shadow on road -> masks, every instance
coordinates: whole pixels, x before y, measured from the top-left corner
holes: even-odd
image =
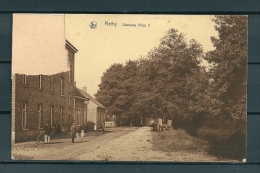
[[[58,142],[54,141],[56,142],[51,142],[48,144],[53,144],[62,143],[64,142],[60,142],[56,141]]]

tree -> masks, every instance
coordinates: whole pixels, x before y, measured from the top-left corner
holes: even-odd
[[[206,111],[204,126],[215,131],[214,138],[209,139],[210,145],[209,152],[215,154],[232,158],[239,159],[244,158],[246,153],[246,78],[247,56],[247,31],[248,25],[246,16],[217,16],[212,20],[216,23],[215,28],[218,32],[218,38],[212,36],[211,39],[215,50],[206,53],[205,59],[212,64],[212,68],[207,72],[208,85],[206,85],[205,92],[202,96],[208,105]]]
[[[179,122],[183,122],[192,115],[190,107],[191,107],[192,103],[197,101],[197,97],[192,95],[194,88],[191,87],[195,80],[195,76],[199,74],[202,69],[199,65],[203,50],[201,45],[194,40],[190,40],[189,44],[186,41],[183,34],[174,29],[170,29],[161,40],[160,45],[149,52],[146,58],[139,59],[138,61],[128,61],[124,66],[116,64],[109,68],[102,78],[99,91],[96,95],[97,99],[103,103],[108,107],[108,112],[117,115],[126,115],[137,124],[138,119],[148,117],[158,118],[159,117],[169,119],[177,118]]]
[[[124,111],[123,110],[116,106],[114,104],[116,100],[124,91],[120,88],[120,84],[122,80],[123,76],[123,75],[119,73],[123,69],[123,65],[121,64],[113,64],[103,75],[101,79],[101,84],[99,85],[99,89],[97,93],[98,94],[95,94],[96,99],[106,107],[109,109],[107,111],[109,115],[113,115],[113,114],[117,115],[122,113]]]
[[[194,82],[194,77],[203,69],[199,65],[203,52],[202,46],[194,40],[190,40],[188,44],[184,37],[185,35],[181,33],[174,29],[170,29],[162,39],[160,45],[148,54],[148,58],[153,62],[155,70],[157,69],[156,73],[155,81],[154,79],[155,84],[153,88],[153,92],[158,95],[160,101],[159,108],[164,116],[169,119],[173,119],[178,125],[183,126],[190,119],[193,114],[189,108],[196,97],[191,95],[193,89],[191,83]]]
[[[113,64],[104,74],[101,80],[101,84],[99,85],[99,89],[96,95],[96,99],[102,103],[108,108],[107,112],[111,115],[115,115],[121,118],[123,117],[131,117],[131,115],[130,108],[135,99],[135,97],[133,89],[134,81],[137,71],[137,62],[135,61],[129,61],[131,60],[127,61],[125,67],[121,64]],[[129,123],[131,122],[126,122],[125,118],[124,119],[124,123]]]
[[[248,25],[246,16],[234,16],[217,16],[213,21],[216,23],[215,28],[218,32],[219,38],[212,37],[211,39],[213,44],[216,49],[207,53],[205,58],[209,63],[213,64],[213,68],[209,72],[213,80],[209,88],[212,92],[211,97],[216,102],[211,102],[215,109],[215,112],[210,111],[214,115],[220,116],[224,116],[226,120],[238,122],[242,122],[239,126],[245,133],[246,109],[246,81],[247,59],[247,52],[248,48],[247,39],[247,31]]]

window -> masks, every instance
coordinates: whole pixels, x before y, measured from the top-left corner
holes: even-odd
[[[23,74],[23,84],[26,85],[27,83],[27,75]]]
[[[26,129],[26,117],[27,103],[25,102],[23,102],[22,109],[22,129]]]
[[[41,73],[38,77],[38,85],[39,89],[42,89],[42,77]]]
[[[63,95],[63,77],[61,77],[60,86],[60,94]]]
[[[71,83],[71,67],[70,65],[69,76],[69,83]]]
[[[51,78],[51,82],[50,91],[52,93],[54,93],[54,76],[52,74]]]
[[[74,118],[76,119],[74,119],[77,126],[78,121],[77,112],[77,108],[75,107],[74,117],[75,116]]]
[[[86,111],[86,109],[84,109],[83,116],[83,124],[86,124],[87,120]]]
[[[68,102],[69,108],[71,105],[71,93],[69,93]]]
[[[63,121],[63,107],[60,107],[60,124],[62,127]]]
[[[42,126],[42,104],[39,104],[38,107],[38,128],[41,128]]]
[[[77,114],[77,124],[80,124],[80,109],[79,107]]]
[[[53,106],[50,106],[50,126],[53,127]]]

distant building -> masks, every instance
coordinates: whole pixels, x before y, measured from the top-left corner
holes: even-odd
[[[67,62],[69,66],[69,71],[51,75],[43,75],[41,74],[37,75],[15,74],[12,77],[12,141],[15,142],[25,141],[36,138],[39,133],[38,129],[42,129],[47,122],[50,124],[53,129],[53,134],[55,131],[55,125],[59,122],[66,132],[68,132],[72,123],[75,122],[81,123],[81,112],[83,112],[83,116],[87,108],[85,107],[84,102],[88,98],[80,99],[81,103],[74,99],[78,99],[77,95],[75,95],[74,78],[74,70],[75,54],[78,50],[70,43],[66,40],[66,46],[68,53]],[[76,106],[81,109],[75,110]]]
[[[80,90],[79,89],[75,87],[74,90],[74,105],[75,103],[74,110],[74,120],[76,125],[86,125],[87,123],[87,111],[89,100],[89,98],[82,94]]]
[[[89,94],[87,93],[86,88],[87,87],[83,87],[83,89],[78,89],[85,97],[90,99],[88,104],[87,111],[87,121],[90,121],[95,123],[95,125],[94,130],[99,129],[102,121],[105,121],[105,110],[106,108],[93,97]]]

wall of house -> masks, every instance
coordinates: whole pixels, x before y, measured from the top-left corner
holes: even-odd
[[[97,105],[95,104],[90,100],[88,105],[87,112],[87,119],[88,123],[90,121],[95,123],[94,130],[98,129],[97,128],[97,121],[96,117],[97,111]]]
[[[76,125],[85,125],[87,122],[87,112],[84,113],[84,111],[87,111],[87,104],[84,104],[84,99],[79,98],[75,98],[75,109],[74,118]]]
[[[23,84],[23,74],[15,74],[15,104],[14,102],[15,109],[15,117],[14,115],[15,123],[15,142],[24,141],[28,140],[33,139],[38,135],[39,124],[38,123],[38,105],[41,104],[42,106],[41,119],[41,123],[40,128],[43,128],[47,121],[52,125],[54,134],[55,130],[55,125],[59,122],[65,128],[66,132],[70,126],[69,123],[69,114],[73,115],[73,105],[69,106],[69,93],[73,93],[73,84],[68,82],[68,72],[64,72],[57,74],[53,75],[53,92],[51,92],[51,79],[52,75],[42,75],[42,87],[43,88],[39,89],[38,75],[31,75],[26,77],[26,85]],[[22,127],[22,110],[24,101],[26,104],[26,127],[24,130]],[[63,94],[61,94],[61,76],[63,79]],[[53,111],[52,118],[51,120],[50,107],[53,106]],[[60,107],[64,108],[63,109],[63,113],[61,114]]]
[[[53,133],[55,133],[55,125],[59,122],[62,127],[65,131],[65,133],[69,131],[72,123],[74,119],[73,115],[74,107],[73,99],[74,89],[74,74],[75,50],[71,49],[67,43],[64,49],[66,46],[67,57],[63,59],[66,60],[69,71],[59,73],[51,75],[41,75],[41,88],[39,88],[39,75],[28,75],[26,78],[26,85],[24,85],[23,78],[23,74],[14,74],[12,77],[12,142],[19,142],[23,141],[32,140],[36,138],[39,133],[39,129],[42,129],[47,122],[52,123]],[[22,129],[22,112],[24,101],[27,105],[26,112],[26,127]],[[41,124],[39,128],[38,107],[40,103],[42,108],[41,115]],[[63,80],[62,94],[61,92],[61,77]],[[52,105],[53,110],[52,119],[50,111]],[[52,77],[53,79],[53,90],[51,90]],[[69,100],[69,94],[71,95]],[[61,112],[61,106],[63,111]]]
[[[90,121],[95,123],[94,130],[98,130],[97,129],[101,128],[101,122],[104,121],[105,121],[105,110],[104,108],[100,108],[94,103],[90,100],[88,105],[87,112],[87,121]]]
[[[105,109],[103,108],[97,108],[97,116],[96,117],[97,121],[96,119],[97,128],[100,128],[101,127],[101,123],[105,121]]]

